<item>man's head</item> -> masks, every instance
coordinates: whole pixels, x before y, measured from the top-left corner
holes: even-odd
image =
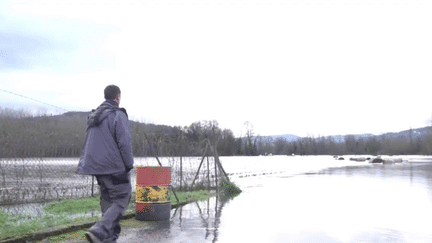
[[[104,91],[105,99],[109,100],[113,100],[117,102],[119,105],[120,101],[120,96],[121,92],[119,87],[115,85],[108,85],[105,89]]]

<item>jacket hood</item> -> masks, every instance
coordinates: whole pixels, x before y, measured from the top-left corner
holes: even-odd
[[[88,118],[88,123],[87,121],[88,128],[92,127],[96,127],[100,125],[105,118],[106,118],[112,113],[118,110],[119,110],[123,111],[127,116],[126,110],[123,108],[119,108],[117,103],[111,100],[107,100],[101,104],[97,109],[92,110],[92,111]]]

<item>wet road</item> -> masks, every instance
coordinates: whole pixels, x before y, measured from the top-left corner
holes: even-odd
[[[214,198],[171,210],[171,221],[150,223],[143,222],[142,227],[124,229],[118,242],[262,242],[377,242],[432,242],[432,232],[428,223],[432,217],[432,163],[373,164],[360,163],[356,166],[323,170],[318,173],[295,175],[286,175],[282,174],[242,178],[235,181],[244,191],[238,196],[228,201]]]

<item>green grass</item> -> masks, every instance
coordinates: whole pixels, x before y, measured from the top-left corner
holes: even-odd
[[[89,197],[91,198],[77,199],[67,199],[56,202],[46,205],[43,209],[47,212],[54,214],[59,214],[66,213],[71,214],[76,213],[80,213],[95,210],[99,210],[100,206],[100,201],[99,197]]]
[[[27,215],[21,214],[11,216],[7,215],[3,212],[0,212],[0,223],[3,227],[0,228],[0,240],[6,238],[10,237],[23,235],[36,232],[49,230],[55,227],[62,226],[79,223],[82,223],[88,220],[95,220],[100,217],[94,216],[86,216],[70,217],[70,214],[66,213],[58,214],[59,215],[47,214],[40,218],[35,218]]]
[[[177,192],[176,190],[177,197],[178,197],[180,202],[185,202],[199,200],[204,200],[212,196],[215,196],[216,194],[215,192],[211,192],[204,190],[198,190],[200,191],[195,191],[181,192],[183,191]],[[170,198],[171,196],[171,202],[176,203],[177,201],[175,197],[172,192],[171,193]]]
[[[229,182],[225,180],[223,180],[221,184],[221,188],[222,192],[224,195],[229,197],[233,197],[237,195],[242,192],[242,190],[232,182]]]
[[[48,230],[54,227],[64,226],[72,224],[82,223],[91,220],[95,220],[99,218],[100,213],[99,198],[97,197],[91,197],[93,198],[75,199],[67,199],[47,204],[43,208],[44,213],[42,217],[34,217],[26,214],[8,215],[0,210],[0,225],[5,226],[0,228],[0,240],[6,238],[14,236],[18,236],[36,232]],[[93,215],[90,213],[95,212]]]

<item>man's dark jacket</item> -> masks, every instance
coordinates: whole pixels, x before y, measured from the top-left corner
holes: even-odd
[[[77,170],[77,174],[100,175],[116,174],[130,171],[133,167],[133,160],[131,136],[127,113],[125,109],[119,108],[116,102],[108,100],[100,105],[97,109],[92,111],[88,118],[86,135],[82,152]]]

